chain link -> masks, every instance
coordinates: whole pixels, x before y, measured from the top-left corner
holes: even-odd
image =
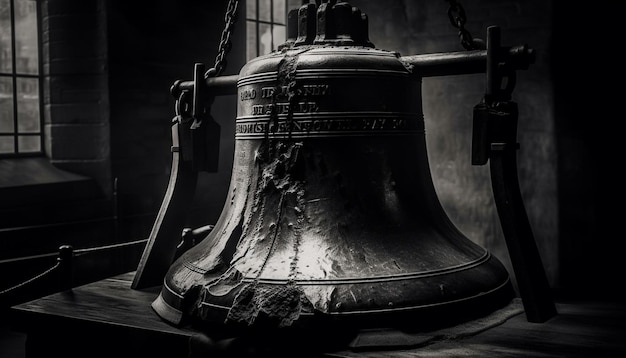
[[[453,27],[460,29],[458,33],[461,43],[461,44],[466,50],[485,49],[484,42],[479,39],[474,39],[469,31],[465,28],[465,24],[467,20],[464,8],[455,0],[446,0],[450,5],[447,11],[448,17]]]
[[[233,29],[237,19],[237,13],[239,2],[238,0],[229,0],[228,3],[224,18],[225,24],[224,28],[222,32],[217,54],[215,60],[214,66],[205,72],[205,78],[221,75],[225,69],[227,64],[226,59],[227,54],[229,53],[232,47],[231,40]]]

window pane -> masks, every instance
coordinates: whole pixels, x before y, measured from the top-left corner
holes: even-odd
[[[273,21],[276,23],[285,24],[286,22],[286,9],[285,0],[273,0]]]
[[[13,153],[15,152],[14,145],[14,138],[11,136],[0,136],[0,153]]]
[[[0,133],[13,133],[14,129],[13,108],[13,96],[12,79],[7,77],[0,77]]]
[[[288,9],[290,10],[300,8],[302,5],[302,1],[300,0],[288,0]]]
[[[11,31],[10,8],[10,4],[9,0],[0,0],[0,72],[11,73],[12,71],[12,62],[11,41],[12,29]]]
[[[41,140],[39,136],[18,136],[18,152],[22,153],[26,153],[41,152]]]
[[[38,74],[38,44],[37,21],[37,2],[30,0],[15,0],[15,30],[16,52],[16,73]]]
[[[18,133],[36,133],[40,131],[39,93],[38,80],[37,78],[17,78],[17,101]]]
[[[268,54],[272,51],[272,38],[271,25],[267,24],[259,23],[259,34],[260,38],[259,43],[259,55],[263,55]]]
[[[257,22],[247,21],[246,24],[246,33],[247,31],[246,45],[247,61],[258,56],[257,51],[257,38],[256,34],[257,34],[256,30]]]
[[[256,18],[256,4],[257,0],[246,0],[246,18],[255,20]]]
[[[282,25],[274,25],[273,28],[273,49],[276,50],[278,46],[284,43],[286,39],[286,27]]]
[[[259,16],[259,20],[264,21],[271,21],[271,0],[259,0],[258,6]]]

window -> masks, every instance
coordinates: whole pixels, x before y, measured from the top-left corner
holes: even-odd
[[[0,157],[11,157],[38,154],[42,154],[42,115],[41,76],[38,5],[38,0],[0,0]]]
[[[246,0],[246,30],[247,34],[246,55],[247,60],[263,55],[268,54],[278,48],[278,46],[286,41],[286,32],[287,14],[289,9],[297,8],[302,5],[302,0]]]

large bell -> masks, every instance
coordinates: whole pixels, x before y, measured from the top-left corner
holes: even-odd
[[[427,327],[483,315],[509,303],[514,294],[507,270],[494,256],[462,234],[451,222],[439,202],[430,175],[421,102],[421,77],[397,53],[376,49],[368,40],[366,15],[346,3],[307,4],[291,14],[290,39],[277,51],[250,61],[239,72],[234,162],[228,196],[219,220],[205,239],[178,258],[171,266],[153,307],[163,319],[175,324],[189,320],[217,325],[281,327],[329,322],[363,327],[420,326]]]

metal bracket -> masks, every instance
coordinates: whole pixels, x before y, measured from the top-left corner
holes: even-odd
[[[515,66],[507,62],[501,54],[506,53],[500,45],[500,32],[498,27],[489,27],[487,37],[487,63],[486,68],[487,88],[483,101],[474,107],[474,119],[472,145],[472,165],[483,165],[490,161],[491,182],[495,201],[503,232],[528,322],[544,322],[556,314],[556,310],[551,294],[550,288],[527,215],[519,186],[516,155],[520,144],[516,142],[518,115],[517,103],[510,101],[515,82]],[[502,86],[505,79],[506,85]]]
[[[177,248],[190,205],[195,194],[199,171],[216,172],[218,163],[220,139],[220,127],[210,115],[210,106],[214,97],[209,94],[204,76],[204,64],[196,63],[194,70],[193,87],[181,88],[181,81],[176,81],[171,89],[171,93],[177,100],[175,108],[176,115],[172,121],[172,163],[170,177],[167,189],[133,280],[131,287],[137,289],[160,285],[174,259],[182,252]]]

